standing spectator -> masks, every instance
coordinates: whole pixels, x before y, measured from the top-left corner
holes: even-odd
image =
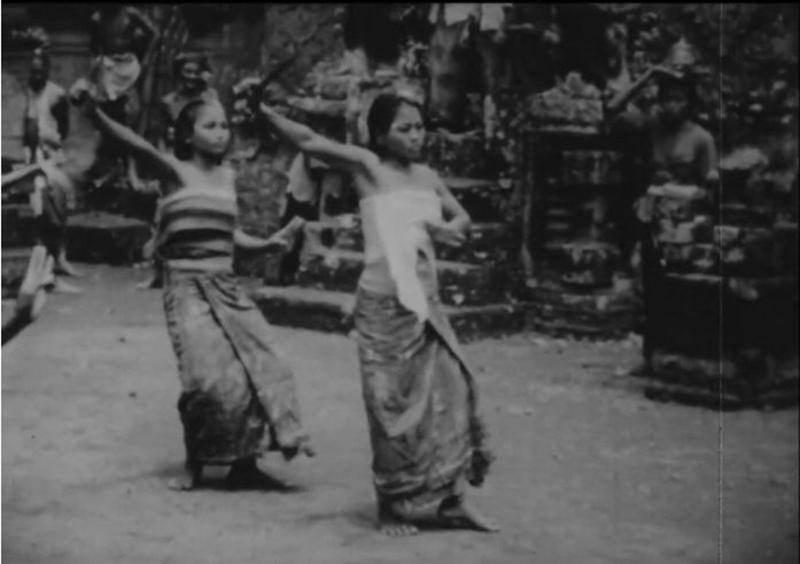
[[[642,193],[649,186],[673,183],[708,189],[706,205],[710,207],[713,200],[713,191],[719,179],[716,144],[713,135],[694,120],[697,110],[696,77],[694,71],[696,58],[691,45],[682,40],[672,47],[663,65],[652,68],[628,89],[621,92],[607,105],[607,111],[613,116],[618,132],[623,135],[632,150],[640,153],[645,173],[634,197],[639,196],[635,204],[635,220],[638,225],[645,313],[645,327],[643,349],[645,371],[650,371],[654,349],[654,326],[651,322],[659,306],[658,286],[661,274],[659,253],[652,236],[652,200]],[[652,79],[658,84],[658,102],[651,112],[645,113],[631,103]]]
[[[46,161],[59,162],[63,160],[63,141],[69,133],[69,108],[66,90],[50,80],[50,57],[44,49],[39,48],[34,51],[31,61],[31,66],[26,93],[26,107],[24,119],[24,141],[26,156],[26,164],[42,163]],[[46,175],[39,172],[33,178],[34,188],[30,200],[35,219],[38,242],[45,247],[49,255],[53,257],[55,273],[70,276],[80,276],[67,260],[65,246],[66,224],[69,211],[69,187],[61,183],[48,182]],[[55,288],[62,291],[78,291],[69,285],[59,281]]]
[[[173,63],[173,74],[178,83],[178,87],[164,96],[160,102],[160,106],[162,117],[159,143],[162,150],[168,150],[172,148],[174,141],[174,126],[180,112],[189,102],[200,100],[208,102],[218,100],[217,91],[209,85],[211,70],[207,57],[203,54],[195,52],[186,52],[180,54]]]

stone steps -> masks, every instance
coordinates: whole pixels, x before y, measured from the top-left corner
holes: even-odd
[[[489,179],[457,176],[443,176],[442,179],[453,195],[471,216],[473,222],[477,223],[488,222],[486,223],[502,222],[510,215],[509,204],[511,193],[511,184]]]
[[[639,302],[632,288],[624,289],[605,288],[592,290],[578,289],[555,283],[548,283],[535,288],[529,288],[523,293],[525,301],[529,304],[527,326],[543,333],[556,336],[567,335],[582,338],[597,338],[606,339],[626,336],[636,329],[640,313]]]
[[[447,305],[484,305],[508,302],[513,292],[514,281],[509,271],[488,266],[445,261],[437,261],[437,267],[441,301]],[[301,263],[297,278],[298,285],[303,287],[346,292],[354,292],[363,268],[363,253],[338,249],[306,248],[301,259]]]
[[[70,259],[85,262],[106,262],[112,264],[130,264],[141,260],[142,247],[151,236],[150,226],[144,221],[105,212],[87,212],[69,216],[66,235],[67,254]],[[3,220],[3,248],[32,247],[36,241],[34,220],[29,204],[7,204],[2,206]]]
[[[353,329],[353,311],[355,300],[353,293],[298,287],[250,286],[248,293],[264,313],[269,322],[275,325],[346,334]],[[473,307],[463,307],[444,306],[458,339],[465,342],[477,339],[507,335],[523,331],[525,327],[525,304],[493,304]]]
[[[561,282],[572,288],[580,288],[591,290],[611,287],[614,274],[621,265],[621,255],[617,246],[606,242],[583,239],[569,241],[559,240],[549,242],[544,246],[543,254],[548,260],[548,267],[559,272]]]
[[[461,247],[455,247],[434,243],[437,258],[447,261],[481,265],[498,265],[513,262],[516,253],[515,244],[516,238],[507,224],[499,223],[473,223],[469,231],[467,243]],[[314,246],[359,252],[363,251],[363,238],[360,226],[356,218],[353,224],[345,226],[340,224],[316,222],[306,223],[305,233],[308,241]]]
[[[150,226],[144,221],[104,212],[87,212],[70,217],[67,230],[67,255],[72,260],[93,263],[102,262],[110,264],[131,264],[142,260],[142,248],[151,236]]]
[[[35,232],[35,225],[32,208],[27,204],[2,204],[2,244],[4,248],[30,246],[34,244],[36,239]]]
[[[708,407],[713,409],[770,408],[774,409],[798,405],[798,364],[796,355],[779,357],[758,353],[747,359],[746,350],[737,353],[705,358],[656,349],[653,356],[653,371],[645,385],[645,395],[652,399]]]

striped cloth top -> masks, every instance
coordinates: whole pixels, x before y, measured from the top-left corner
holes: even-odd
[[[234,246],[234,233],[238,212],[235,192],[231,189],[205,187],[201,188],[187,187],[179,190],[161,200],[157,214],[158,232],[156,246],[156,251],[169,267],[194,270],[232,270]]]

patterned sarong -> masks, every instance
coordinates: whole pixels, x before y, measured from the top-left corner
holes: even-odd
[[[297,448],[308,438],[302,430],[299,409],[292,372],[273,352],[269,343],[270,327],[257,307],[244,293],[234,275],[228,272],[207,272],[167,269],[164,297],[164,305],[170,337],[178,360],[182,391],[178,405],[183,425],[187,453],[195,461],[202,464],[229,464],[235,460],[273,450]]]
[[[454,334],[437,298],[429,297],[430,317],[421,324],[416,315],[401,305],[395,295],[373,293],[359,288],[356,301],[355,322],[358,335],[363,397],[365,402],[373,454],[374,483],[379,501],[390,503],[394,511],[407,517],[436,510],[443,499],[460,493],[466,480],[475,486],[482,483],[492,457],[484,447],[485,434],[483,424],[477,414],[477,389],[471,373],[464,361]]]

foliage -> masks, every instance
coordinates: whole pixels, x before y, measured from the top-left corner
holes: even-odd
[[[12,49],[16,48],[27,49],[47,48],[50,43],[49,35],[41,26],[33,26],[20,29],[12,29],[6,38],[4,38],[4,47]]]
[[[632,4],[624,10],[617,10],[617,21],[624,22],[628,32],[628,66],[634,78],[651,66],[662,62],[671,46],[682,37],[695,46],[700,55],[700,72],[697,76],[700,121],[711,130],[721,134],[726,148],[795,129],[798,106],[797,83],[797,31],[798,9],[795,4],[718,3],[670,4]],[[521,99],[529,93],[516,92],[505,113],[512,117],[505,125],[509,132],[531,125],[525,113],[519,114]]]

